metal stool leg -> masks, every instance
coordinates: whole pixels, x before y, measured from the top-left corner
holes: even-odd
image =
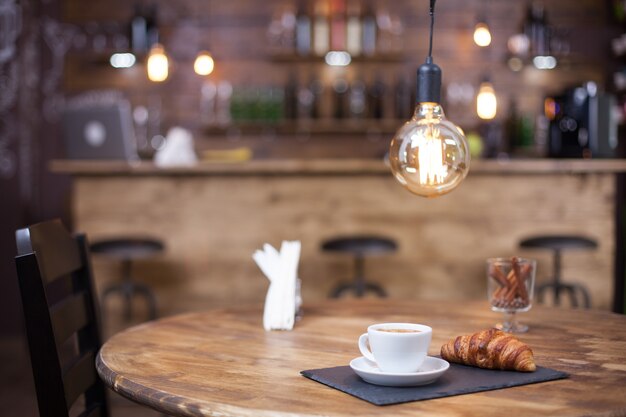
[[[380,298],[384,298],[388,297],[386,292],[380,285],[372,283],[366,283],[366,291],[370,291],[375,292]]]
[[[554,305],[559,307],[560,303],[560,290],[562,287],[561,282],[561,252],[558,248],[554,252],[554,269],[553,273],[554,279]]]
[[[156,298],[154,294],[151,289],[147,286],[143,284],[139,283],[133,283],[134,291],[135,291],[143,295],[146,299],[148,303],[149,311],[149,318],[152,320],[156,319],[157,315],[156,310],[157,312],[156,303]]]
[[[355,271],[356,271],[354,287],[355,287],[356,296],[360,298],[362,297],[369,291],[375,292],[379,297],[383,298],[387,295],[384,289],[379,285],[374,283],[370,283],[366,281],[365,277],[364,268],[364,262],[365,260],[362,254],[359,253],[355,258]]]
[[[582,295],[583,307],[589,309],[591,306],[590,296],[589,293],[585,287],[579,284],[572,284],[573,291],[578,291]]]
[[[106,305],[106,300],[111,294],[119,292],[123,295],[123,288],[122,284],[115,284],[108,287],[104,290],[101,299],[102,310],[103,308],[103,311]]]
[[[554,284],[552,283],[546,283],[539,286],[538,286],[537,291],[538,301],[541,303],[545,302],[544,301],[544,295],[546,291],[550,288],[552,288]]]
[[[132,300],[134,291],[131,274],[132,263],[130,259],[123,259],[122,262],[122,270],[123,284],[122,282],[123,293],[125,300],[124,317],[126,321],[130,321],[132,317]]]
[[[354,288],[356,296],[360,298],[364,296],[366,287],[364,273],[364,259],[362,253],[357,253],[355,257],[355,267]]]
[[[340,298],[341,295],[345,292],[353,288],[354,287],[353,283],[345,283],[337,286],[331,291],[330,296],[332,298]]]
[[[578,308],[578,300],[576,296],[576,292],[574,286],[565,284],[561,287],[569,293],[571,302],[571,306],[574,308]]]
[[[590,296],[588,292],[585,288],[581,288],[583,296],[584,302],[584,307],[588,309],[591,308],[591,300]]]

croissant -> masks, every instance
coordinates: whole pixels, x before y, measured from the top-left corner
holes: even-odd
[[[441,357],[450,362],[490,369],[512,370],[526,372],[532,372],[536,370],[532,351],[530,347],[513,336],[495,328],[468,335],[459,336],[443,345],[441,349]]]

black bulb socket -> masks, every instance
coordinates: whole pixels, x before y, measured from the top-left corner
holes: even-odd
[[[429,57],[424,64],[421,65],[417,70],[417,88],[416,103],[427,102],[441,103],[441,97],[442,72],[440,67],[432,62],[432,58]]]

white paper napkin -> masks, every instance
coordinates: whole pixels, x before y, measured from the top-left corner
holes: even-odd
[[[264,244],[263,249],[255,251],[253,258],[261,270],[266,276],[270,282],[265,303],[263,322],[265,330],[289,330],[293,328],[296,310],[296,290],[297,270],[300,256],[301,246],[301,241],[283,241],[279,252],[269,244]]]

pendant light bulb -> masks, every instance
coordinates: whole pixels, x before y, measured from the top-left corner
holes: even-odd
[[[440,67],[432,62],[432,37],[434,22],[434,8],[435,0],[430,0],[431,27],[430,32],[429,52],[425,63],[417,69],[417,104],[413,117],[398,130],[390,144],[389,159],[393,175],[408,191],[423,197],[436,197],[452,191],[463,181],[469,170],[470,156],[468,143],[461,129],[446,118],[440,103],[442,73]]]
[[[497,100],[493,86],[490,82],[486,81],[481,83],[478,94],[476,100],[477,115],[484,120],[490,120],[494,119],[497,113]]]
[[[194,64],[194,70],[198,75],[205,76],[209,75],[213,72],[215,64],[212,56],[209,51],[204,50],[204,51],[199,52],[195,59]]]
[[[476,24],[473,36],[474,41],[478,46],[482,47],[486,47],[490,45],[492,40],[491,34],[489,28],[487,24],[483,22],[480,22]]]
[[[147,62],[147,74],[150,81],[157,82],[163,82],[168,78],[169,72],[169,60],[162,45],[158,44],[155,44],[150,51]]]
[[[457,187],[468,174],[470,159],[469,148],[461,129],[453,123],[446,119],[442,108],[438,103],[430,102],[418,103],[413,118],[404,124],[396,134],[391,143],[390,150],[390,162],[392,171],[395,177],[408,191],[423,197],[435,197],[448,193]]]

